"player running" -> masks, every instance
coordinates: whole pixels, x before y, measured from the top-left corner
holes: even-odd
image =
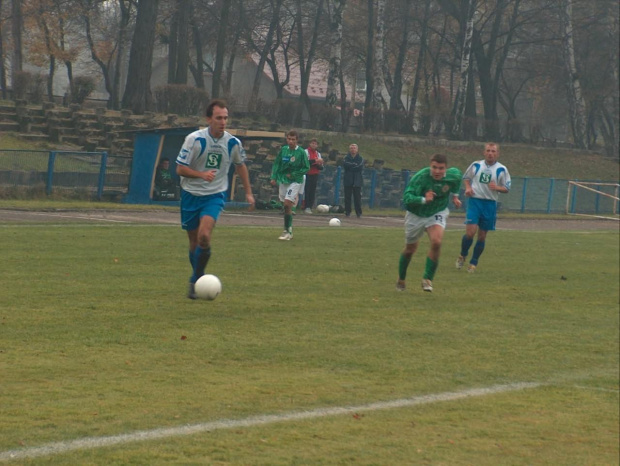
[[[462,238],[460,255],[456,261],[456,269],[462,269],[477,230],[477,239],[467,271],[471,273],[475,272],[479,258],[484,249],[487,232],[495,230],[499,193],[508,193],[511,186],[511,178],[507,168],[497,161],[499,154],[499,145],[492,143],[485,144],[484,159],[472,163],[465,172],[463,179],[465,187],[465,195],[469,197],[466,219],[466,231]]]
[[[189,259],[193,272],[189,281],[188,299],[196,299],[194,284],[203,274],[211,255],[211,236],[217,220],[225,204],[225,197],[228,187],[228,168],[233,164],[242,182],[250,208],[254,207],[255,202],[250,183],[248,170],[245,164],[245,152],[239,139],[225,131],[228,119],[227,104],[222,100],[214,100],[207,106],[206,113],[207,128],[196,131],[187,136],[176,160],[177,173],[180,177],[181,193],[181,216],[182,228],[187,231],[189,242]]]
[[[422,282],[422,290],[429,292],[433,291],[432,281],[437,270],[443,236],[449,212],[448,206],[451,194],[455,207],[460,208],[462,204],[458,197],[460,189],[462,177],[460,170],[447,167],[447,157],[442,154],[434,154],[431,159],[430,166],[419,171],[410,179],[403,196],[403,202],[407,210],[405,217],[405,229],[406,245],[400,256],[399,265],[399,278],[396,285],[396,290],[404,291],[407,269],[425,231],[430,239],[430,249],[427,256]]]
[[[292,239],[293,235],[292,225],[293,221],[292,208],[296,204],[304,182],[304,176],[310,167],[306,151],[298,145],[298,133],[294,130],[290,130],[286,135],[287,145],[282,147],[273,164],[271,179],[272,186],[279,185],[279,198],[284,207],[284,230],[278,239],[287,241]]]

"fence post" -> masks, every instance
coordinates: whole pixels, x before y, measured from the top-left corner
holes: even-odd
[[[105,182],[106,169],[107,163],[107,158],[108,154],[105,150],[102,154],[102,158],[101,163],[99,174],[97,194],[97,199],[100,200],[102,199],[103,190]]]
[[[342,168],[343,167],[339,166],[337,168],[336,177],[334,185],[334,193],[333,204],[331,205],[339,205],[339,197],[341,180],[342,172]]]
[[[522,214],[525,210],[526,199],[528,180],[529,182],[529,178],[525,177],[524,179],[523,186],[522,198],[521,207],[521,212]]]
[[[375,192],[377,181],[377,174],[375,169],[372,169],[371,174],[371,182],[369,200],[369,208],[373,208],[374,207],[375,197]]]
[[[554,188],[555,179],[554,178],[550,178],[549,192],[548,195],[547,209],[546,213],[549,214],[551,211],[551,206]]]
[[[599,212],[600,196],[601,195],[597,192],[596,196],[595,201],[595,213],[598,214]],[[597,191],[599,191],[601,190],[601,186],[600,185],[596,185],[596,187]],[[599,182],[600,182],[600,180],[596,180]]]
[[[576,191],[577,187],[574,183],[572,186],[572,196],[570,208],[569,212],[571,213],[575,213],[576,195]],[[576,179],[574,181],[578,182],[580,180]]]
[[[55,151],[49,151],[48,166],[46,185],[46,195],[50,196],[52,192],[53,178],[53,173],[55,161],[56,153]]]

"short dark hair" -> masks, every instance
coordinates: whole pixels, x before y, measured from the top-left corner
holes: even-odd
[[[434,162],[442,164],[448,164],[448,160],[446,155],[438,153],[437,153],[433,155],[431,159],[431,162]]]
[[[228,108],[227,105],[226,101],[222,99],[213,99],[208,105],[206,109],[206,117],[210,118],[211,117],[213,116],[213,111],[214,107],[224,108],[224,109]]]
[[[297,131],[293,129],[291,130],[289,130],[286,134],[287,137],[292,136],[293,136],[299,139],[299,136]]]

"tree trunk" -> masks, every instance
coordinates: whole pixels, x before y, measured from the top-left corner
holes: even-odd
[[[142,114],[152,107],[152,95],[150,87],[150,81],[152,70],[152,61],[158,5],[158,0],[139,0],[137,7],[137,13],[135,29],[130,54],[127,83],[122,102],[123,108],[131,109],[134,114]]]
[[[2,23],[0,20],[0,86],[2,89],[2,97],[5,101],[8,97],[7,92],[6,68],[5,61],[5,56],[3,34],[3,30]],[[0,11],[3,11],[3,2],[4,1],[0,0]]]
[[[586,108],[584,99],[582,95],[581,86],[575,58],[575,51],[573,37],[572,12],[572,6],[573,0],[563,0],[563,8],[560,10],[562,22],[563,36],[563,47],[564,61],[567,73],[567,87],[570,112],[570,119],[574,142],[577,147],[583,149],[588,148],[586,137]]]
[[[374,83],[374,87],[372,95],[372,106],[378,111],[383,114],[387,106],[384,96],[385,84],[385,72],[387,68],[385,49],[385,12],[386,0],[377,0],[377,17],[375,33],[375,65],[373,69]]]
[[[461,56],[460,81],[455,102],[454,123],[452,129],[453,136],[458,138],[463,137],[463,127],[467,97],[468,82],[470,73],[471,51],[474,29],[474,15],[476,7],[476,0],[469,0],[467,12],[467,19]]]
[[[414,124],[417,102],[421,78],[427,49],[428,25],[431,0],[425,0],[423,21],[418,54],[411,97],[409,105],[408,120],[408,124],[413,128]],[[444,33],[445,31],[447,22],[444,20]]]
[[[304,38],[304,31],[302,15],[302,10],[310,7],[306,4],[302,5],[302,0],[297,0],[297,17],[296,21],[297,29],[298,49],[300,72],[301,81],[300,90],[300,101],[302,105],[300,105],[296,120],[296,124],[302,126],[303,111],[305,110],[312,121],[312,111],[310,99],[308,95],[308,89],[312,68],[314,62],[319,31],[319,26],[322,18],[323,0],[318,0],[317,8],[314,15],[315,21],[311,33],[310,43],[306,55],[305,50],[306,46]]]
[[[330,14],[330,47],[329,70],[327,81],[326,96],[325,104],[329,107],[335,107],[338,102],[338,98],[337,87],[341,74],[342,40],[343,35],[342,31],[343,11],[346,5],[346,0],[332,0],[329,2]]]
[[[262,50],[259,51],[260,55],[259,61],[254,79],[251,93],[248,105],[248,112],[255,112],[259,94],[261,81],[264,73],[265,64],[274,42],[274,36],[278,27],[280,16],[280,11],[283,0],[275,0],[273,6],[273,10],[269,27]]]
[[[131,12],[132,4],[130,0],[118,0],[119,8],[120,6],[121,16],[119,25],[118,42],[112,87],[112,91],[108,102],[108,107],[115,109],[120,109],[121,79],[124,62],[125,45],[127,38],[127,30],[131,17]]]
[[[12,82],[15,83],[15,74],[23,70],[23,62],[22,39],[23,26],[22,3],[21,1],[14,0],[11,2],[12,6],[12,30],[13,48],[12,67],[11,65],[12,73]]]
[[[226,34],[228,27],[228,20],[232,1],[224,1],[222,7],[219,24],[215,63],[212,85],[212,90],[211,94],[212,98],[219,98],[221,87],[220,83],[222,74],[224,58],[226,51]]]
[[[374,58],[375,54],[374,39],[374,0],[367,0],[368,17],[367,42],[366,65],[365,69],[366,91],[364,106],[364,129],[366,130],[370,129],[372,122],[371,110],[372,104],[372,99],[374,92]]]
[[[402,13],[402,30],[400,44],[398,49],[399,51],[394,71],[393,81],[389,92],[390,98],[389,108],[392,110],[397,110],[404,111],[404,106],[401,98],[403,87],[403,70],[407,51],[409,47],[410,19],[411,18],[410,9],[412,0],[405,0],[405,9]]]

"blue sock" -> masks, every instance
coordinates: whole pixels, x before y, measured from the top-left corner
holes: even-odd
[[[195,283],[196,279],[194,273],[195,268],[196,266],[195,255],[195,251],[190,250],[188,256],[189,256],[189,260],[192,270],[192,274],[190,277],[190,282]]]
[[[198,278],[204,275],[204,271],[210,258],[211,254],[211,248],[204,249],[198,246],[194,252],[193,257],[193,268],[194,272],[190,280],[194,284]]]
[[[464,257],[466,257],[471,246],[473,242],[473,238],[469,238],[465,235],[463,235],[462,240],[461,247],[461,251],[460,255]]]
[[[470,261],[470,264],[475,265],[477,265],[478,261],[479,258],[483,251],[485,246],[485,242],[483,241],[477,241],[473,251],[472,257]]]

